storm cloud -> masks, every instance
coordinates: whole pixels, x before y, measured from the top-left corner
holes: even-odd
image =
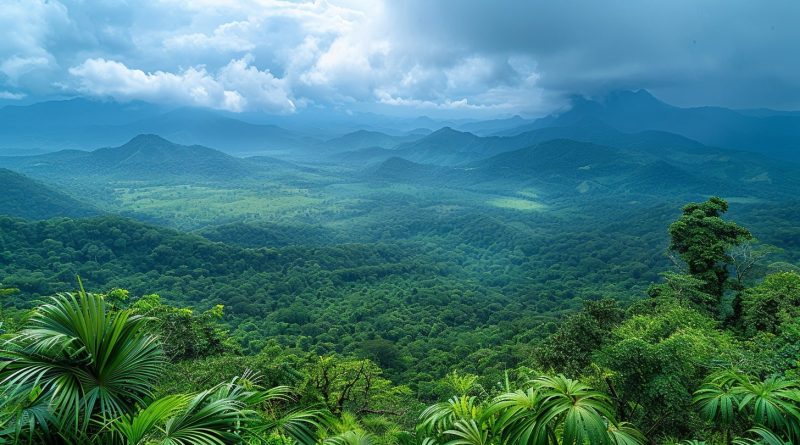
[[[793,1],[578,1],[475,1],[453,0],[362,1],[354,0],[302,2],[270,0],[217,1],[205,0],[76,1],[0,0],[0,30],[0,101],[8,102],[80,95],[204,107],[234,111],[292,113],[307,107],[384,111],[409,110],[420,113],[435,110],[459,115],[524,113],[543,114],[564,105],[564,98],[575,93],[598,97],[611,90],[645,88],[665,100],[684,106],[711,104],[741,108],[768,107],[786,109],[800,109],[800,3]]]

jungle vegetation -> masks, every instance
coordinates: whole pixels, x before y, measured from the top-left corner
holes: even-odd
[[[614,299],[603,293],[574,305],[527,308],[504,292],[514,286],[476,288],[456,273],[430,273],[431,256],[404,243],[384,243],[253,248],[226,244],[117,217],[31,221],[3,218],[4,273],[17,278],[4,282],[0,356],[0,439],[3,443],[202,444],[248,443],[357,444],[642,444],[646,443],[785,444],[800,442],[800,274],[788,263],[764,261],[778,248],[760,245],[748,228],[725,217],[730,203],[714,196],[706,201],[686,204],[667,229],[668,261],[660,261],[661,273],[637,295]],[[250,293],[240,306],[209,303],[228,299],[204,293],[234,289]],[[85,292],[82,282],[101,283],[109,289],[98,293]],[[306,295],[305,307],[279,298],[294,294]],[[561,307],[567,314],[558,321],[541,315]],[[253,276],[273,284],[267,290],[247,283]],[[165,298],[151,291],[165,288],[182,290]],[[448,353],[437,354],[438,342],[454,342]],[[437,286],[414,289],[417,280],[435,280]],[[350,308],[332,304],[353,294]],[[401,300],[403,306],[386,306],[390,300]]]

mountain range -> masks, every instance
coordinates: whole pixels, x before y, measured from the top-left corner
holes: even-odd
[[[779,196],[792,197],[800,187],[800,165],[776,160],[754,153],[712,148],[686,138],[663,132],[646,132],[634,134],[619,133],[609,128],[559,127],[563,132],[578,135],[581,140],[562,138],[548,139],[554,133],[548,130],[536,130],[511,138],[480,138],[474,135],[465,137],[476,146],[498,140],[505,144],[522,140],[531,142],[522,148],[505,151],[490,157],[448,166],[414,162],[406,157],[394,156],[365,171],[371,180],[427,184],[438,186],[474,188],[502,192],[531,188],[539,190],[542,194],[579,195],[595,192],[604,192],[609,195],[632,195],[717,194],[725,196],[758,196],[769,199]],[[442,156],[429,158],[437,160]]]
[[[602,122],[622,132],[633,133],[652,130],[674,133],[696,140],[706,145],[755,152],[779,159],[800,160],[800,117],[797,113],[766,110],[741,112],[719,107],[681,108],[664,103],[645,90],[613,92],[602,100],[591,100],[581,97],[573,98],[571,109],[564,113],[543,118],[531,123],[494,133],[499,136],[513,136],[532,130],[550,127],[571,126],[587,120]]]
[[[82,99],[44,102],[26,106],[6,106],[0,109],[0,155],[15,155],[71,149],[91,150],[95,148],[120,145],[138,134],[157,134],[179,144],[209,146],[230,154],[243,155],[266,154],[313,161],[322,153],[349,151],[377,147],[387,149],[408,145],[409,151],[423,151],[422,146],[412,147],[423,136],[433,136],[449,144],[463,143],[458,152],[478,152],[483,158],[498,153],[481,153],[483,141],[471,141],[462,136],[443,137],[430,130],[444,127],[479,137],[514,137],[535,131],[548,129],[556,134],[562,126],[570,128],[601,124],[623,133],[657,131],[677,134],[709,146],[756,152],[777,159],[800,160],[800,112],[765,110],[735,110],[717,107],[680,108],[660,101],[645,90],[615,92],[598,99],[573,96],[569,110],[534,120],[518,116],[487,120],[438,120],[427,117],[400,118],[364,113],[350,115],[331,112],[326,114],[309,109],[291,116],[277,116],[229,113],[189,108],[168,109],[143,102],[120,103]],[[453,163],[448,153],[439,162]],[[510,143],[507,148],[521,148],[525,145]],[[573,137],[562,132],[558,137]]]
[[[187,146],[174,143],[156,135],[144,134],[135,137],[121,146],[101,148],[93,151],[66,150],[31,156],[0,157],[0,165],[37,177],[70,177],[91,176],[108,177],[131,180],[152,179],[167,180],[171,178],[191,176],[197,178],[220,180],[239,178],[253,174],[269,162],[263,159],[252,161],[235,157],[214,149],[197,145]]]

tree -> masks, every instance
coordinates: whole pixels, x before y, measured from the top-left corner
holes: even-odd
[[[723,220],[721,215],[728,211],[728,202],[718,197],[713,197],[702,203],[691,203],[683,207],[682,216],[670,225],[668,231],[671,238],[669,249],[678,254],[688,268],[689,273],[704,282],[704,292],[717,298],[713,306],[706,304],[708,312],[714,314],[723,294],[728,277],[728,268],[730,261],[728,250],[753,237],[749,231],[733,222]]]
[[[716,296],[707,293],[706,290],[705,282],[691,275],[667,272],[662,274],[665,282],[652,284],[648,289],[647,293],[651,299],[649,303],[664,304],[667,300],[686,307],[692,307],[699,310],[705,310],[716,306],[718,300]]]
[[[618,411],[654,436],[672,434],[685,435],[694,430],[699,419],[691,414],[692,393],[700,387],[707,373],[708,364],[714,362],[730,363],[740,358],[733,338],[729,334],[716,329],[717,325],[714,320],[694,309],[679,306],[670,301],[666,301],[651,314],[633,316],[614,329],[612,337],[595,357],[597,363],[611,375],[609,389],[613,391]]]
[[[787,443],[800,443],[800,382],[775,376],[759,381],[740,372],[727,370],[712,374],[694,396],[694,403],[702,417],[711,424],[713,429],[722,432],[724,444],[730,444],[732,439],[734,428],[745,435],[764,440],[768,443],[782,444]],[[739,444],[760,443],[760,441],[743,437],[732,441]]]
[[[538,364],[545,369],[549,369],[575,377],[579,375],[590,365],[593,353],[599,349],[610,334],[613,328],[623,320],[624,312],[614,299],[604,299],[597,301],[584,301],[584,309],[576,314],[568,316],[555,333],[551,335],[538,346],[535,352]]]
[[[745,283],[763,259],[772,254],[780,253],[783,250],[774,246],[759,243],[754,237],[741,243],[733,247],[729,253],[730,263],[735,274],[735,289],[740,290],[745,289]]]
[[[561,376],[544,376],[531,381],[529,389],[503,393],[487,403],[482,403],[475,397],[466,396],[454,397],[447,402],[432,405],[423,412],[414,439],[406,437],[403,443],[443,443],[467,445],[512,444],[548,445],[557,443],[576,445],[589,443],[603,445],[619,444],[634,445],[644,443],[644,439],[639,432],[627,424],[616,421],[610,401],[606,395],[596,391],[581,382]]]
[[[207,311],[198,313],[190,308],[177,308],[162,303],[159,294],[150,294],[141,297],[131,305],[132,309],[150,319],[154,329],[162,340],[163,349],[168,360],[173,362],[188,359],[193,359],[222,354],[226,352],[237,352],[240,348],[230,340],[228,331],[219,324],[218,320],[222,318],[224,309],[223,305],[217,305]]]
[[[751,336],[760,331],[780,335],[782,326],[800,317],[800,274],[792,272],[784,272],[767,276],[759,285],[744,291],[741,297],[741,324],[745,333]]]
[[[240,443],[245,436],[255,435],[284,434],[301,443],[313,444],[320,417],[316,412],[290,412],[284,417],[259,415],[251,408],[258,407],[266,412],[270,402],[289,399],[288,388],[260,389],[250,374],[196,394],[176,394],[153,400],[153,385],[159,378],[165,359],[158,338],[147,330],[147,319],[129,310],[111,311],[101,295],[89,294],[82,290],[76,294],[60,294],[36,309],[21,331],[3,342],[0,348],[0,443],[23,440],[28,443],[135,444],[155,443],[175,445]]]
[[[374,338],[376,339],[366,340],[361,344],[361,348],[366,357],[374,361],[380,366],[385,369],[387,368],[392,369],[402,367],[403,363],[401,353],[395,344],[388,340],[381,338]]]

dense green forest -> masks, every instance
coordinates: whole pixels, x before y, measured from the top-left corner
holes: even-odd
[[[800,9],[800,0],[753,1],[341,0],[0,0],[0,445],[800,445]]]
[[[0,159],[0,189],[9,190],[0,201],[0,305],[2,325],[0,440],[10,443],[189,443],[565,444],[790,443],[798,440],[797,325],[800,240],[797,163],[715,147],[662,131],[621,132],[598,120],[580,118],[569,124],[481,136],[450,128],[405,132],[400,136],[361,130],[325,141],[297,140],[298,150],[242,158],[200,145],[180,145],[152,134],[136,136],[125,144],[90,151],[68,150]]]
[[[115,217],[34,222],[6,217],[2,222],[5,273],[2,363],[2,440],[23,443],[62,441],[73,443],[403,443],[670,443],[691,439],[715,443],[793,443],[800,439],[798,338],[800,313],[800,276],[791,264],[764,260],[776,249],[754,243],[751,230],[724,218],[729,203],[716,198],[686,206],[667,231],[668,249],[680,268],[661,267],[662,276],[634,298],[616,300],[602,294],[583,302],[583,308],[555,323],[546,317],[559,307],[527,307],[492,286],[465,288],[462,277],[429,271],[430,258],[404,244],[265,248],[235,247]],[[215,280],[226,282],[226,289],[246,289],[251,298],[224,306],[211,303],[228,299],[203,292],[217,287]],[[77,272],[85,282],[101,283],[113,291],[87,294],[73,278]],[[298,294],[317,299],[303,307],[299,300],[281,301],[281,296]],[[440,279],[432,289],[414,290],[413,282]],[[326,291],[343,293],[330,301],[351,303],[344,308],[326,301]],[[164,288],[182,290],[162,297],[148,290]],[[439,342],[451,342],[449,353],[435,354]],[[386,278],[397,274],[415,278],[401,284]],[[50,298],[65,281],[73,291]],[[393,300],[403,300],[403,309],[379,307]],[[248,285],[245,276],[271,287]],[[357,268],[366,256],[374,266]],[[38,302],[19,298],[24,294],[37,295]],[[260,307],[256,302],[275,302],[273,307]]]

